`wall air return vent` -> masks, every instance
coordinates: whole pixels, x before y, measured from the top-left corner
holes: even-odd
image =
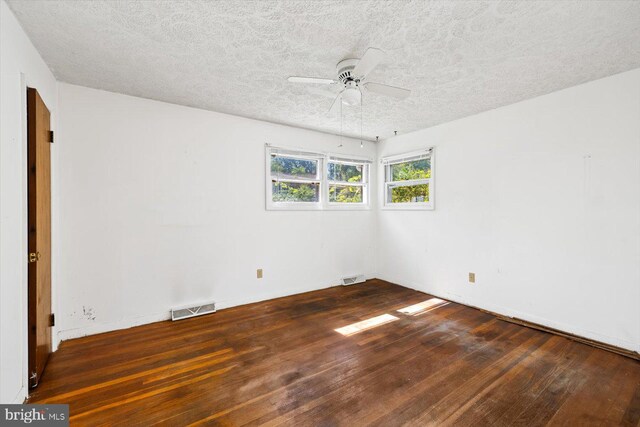
[[[173,321],[199,316],[215,312],[216,310],[214,302],[209,302],[202,305],[197,305],[186,307],[175,308],[171,309],[171,317]]]
[[[342,280],[342,285],[351,285],[364,282],[365,280],[364,275],[357,275],[355,276],[344,277],[340,280]]]

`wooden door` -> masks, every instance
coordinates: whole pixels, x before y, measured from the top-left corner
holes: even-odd
[[[36,90],[28,87],[27,94],[28,158],[28,300],[29,371],[30,386],[35,387],[39,382],[52,348],[51,328],[53,320],[51,305],[51,182],[50,145],[52,138],[50,130],[50,113]]]

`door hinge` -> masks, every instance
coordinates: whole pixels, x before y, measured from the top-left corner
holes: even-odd
[[[51,327],[55,326],[55,315],[56,314],[52,313],[50,315],[50,322],[49,326]]]
[[[49,131],[49,137],[50,141],[48,142],[53,143],[54,143],[54,131]]]
[[[38,261],[40,258],[40,253],[38,252],[30,252],[29,255],[28,259],[29,263],[32,263]]]

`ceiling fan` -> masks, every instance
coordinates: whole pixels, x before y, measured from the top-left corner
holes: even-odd
[[[336,67],[337,79],[325,78],[292,76],[288,78],[288,82],[299,83],[306,83],[324,85],[336,85],[342,89],[337,95],[329,111],[334,112],[341,102],[350,106],[361,104],[362,94],[363,90],[369,92],[375,93],[400,99],[404,99],[410,95],[410,90],[367,81],[367,75],[385,58],[385,54],[382,50],[375,48],[368,48],[364,55],[361,59],[345,59],[339,62]],[[336,93],[330,93],[332,97]]]

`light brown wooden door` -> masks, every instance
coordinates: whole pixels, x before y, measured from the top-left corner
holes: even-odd
[[[52,348],[51,328],[53,319],[51,305],[51,180],[50,145],[51,141],[50,122],[50,113],[36,90],[28,87],[27,94],[28,158],[28,254],[29,259],[28,276],[29,368],[30,386],[35,387],[39,382]]]

